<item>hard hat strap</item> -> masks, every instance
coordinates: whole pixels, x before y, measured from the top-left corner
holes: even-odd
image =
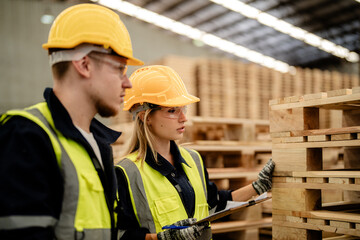
[[[140,104],[139,105],[134,107],[131,110],[130,108],[130,112],[133,116],[133,120],[135,120],[138,113],[142,111],[144,111],[148,109],[159,109],[162,107],[158,107],[160,106],[154,104],[148,103],[144,102],[146,103]]]
[[[70,61],[77,61],[79,60],[93,51],[97,52],[110,54],[112,50],[110,48],[106,49],[102,47],[93,45],[91,44],[81,44],[73,49],[56,51],[52,53],[49,56],[49,62],[50,66],[51,66],[59,62]]]

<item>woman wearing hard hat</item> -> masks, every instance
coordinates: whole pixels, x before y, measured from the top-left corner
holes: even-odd
[[[274,163],[270,160],[261,172],[258,179],[251,184],[235,191],[218,191],[215,185],[209,181],[207,172],[198,152],[176,145],[175,140],[181,139],[185,130],[186,114],[187,106],[192,103],[198,102],[200,99],[188,93],[182,80],[174,70],[166,66],[154,65],[139,69],[132,74],[130,78],[133,87],[126,90],[124,109],[132,114],[135,121],[133,134],[126,157],[117,164],[115,169],[119,187],[118,226],[120,233],[121,239],[187,239],[211,239],[211,231],[207,224],[188,226],[209,215],[209,209],[219,211],[224,209],[228,200],[243,201],[271,189],[271,179]],[[162,229],[167,225],[172,225],[172,229]]]

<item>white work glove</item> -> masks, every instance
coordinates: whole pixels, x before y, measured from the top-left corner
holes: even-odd
[[[272,174],[275,167],[275,163],[273,162],[271,158],[269,160],[263,168],[258,175],[258,179],[252,183],[252,185],[255,190],[259,195],[270,190],[272,186]]]
[[[171,225],[179,226],[189,226],[187,228],[179,229],[169,229],[163,232],[161,232],[157,234],[157,238],[160,240],[194,240],[201,236],[201,233],[202,235],[204,229],[208,226],[208,223],[206,223],[198,225],[194,225],[190,226],[189,225],[190,225],[196,222],[196,218],[189,218],[177,222]]]

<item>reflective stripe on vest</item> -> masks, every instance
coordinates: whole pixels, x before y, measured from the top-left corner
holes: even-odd
[[[89,240],[96,239],[100,240],[104,239],[109,240],[111,237],[111,220],[109,211],[106,203],[104,191],[96,170],[91,160],[89,155],[83,146],[72,140],[64,137],[55,127],[49,110],[46,103],[40,103],[24,110],[16,110],[8,111],[5,116],[1,116],[0,121],[3,125],[10,117],[15,115],[25,117],[39,125],[48,135],[53,146],[56,157],[64,179],[64,193],[62,205],[62,209],[59,220],[46,216],[9,216],[0,218],[0,226],[4,223],[10,223],[8,229],[12,229],[28,227],[43,227],[54,226],[55,234],[57,240],[80,239]]]
[[[127,156],[127,158],[122,160],[117,166],[123,170],[127,179],[130,196],[134,211],[140,226],[148,229],[152,233],[161,232],[163,226],[171,224],[180,220],[188,218],[187,214],[180,197],[175,188],[168,179],[150,166],[146,162],[136,161],[137,153],[134,153]],[[206,194],[206,187],[202,162],[200,158],[196,152],[179,147],[180,153],[189,166],[182,164],[184,170],[190,181],[195,193],[195,209],[194,218],[201,219],[209,215]]]

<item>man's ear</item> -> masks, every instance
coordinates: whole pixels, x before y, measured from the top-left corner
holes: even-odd
[[[85,56],[81,59],[76,61],[72,61],[72,63],[74,67],[80,75],[86,78],[90,77],[90,60],[88,56]]]

